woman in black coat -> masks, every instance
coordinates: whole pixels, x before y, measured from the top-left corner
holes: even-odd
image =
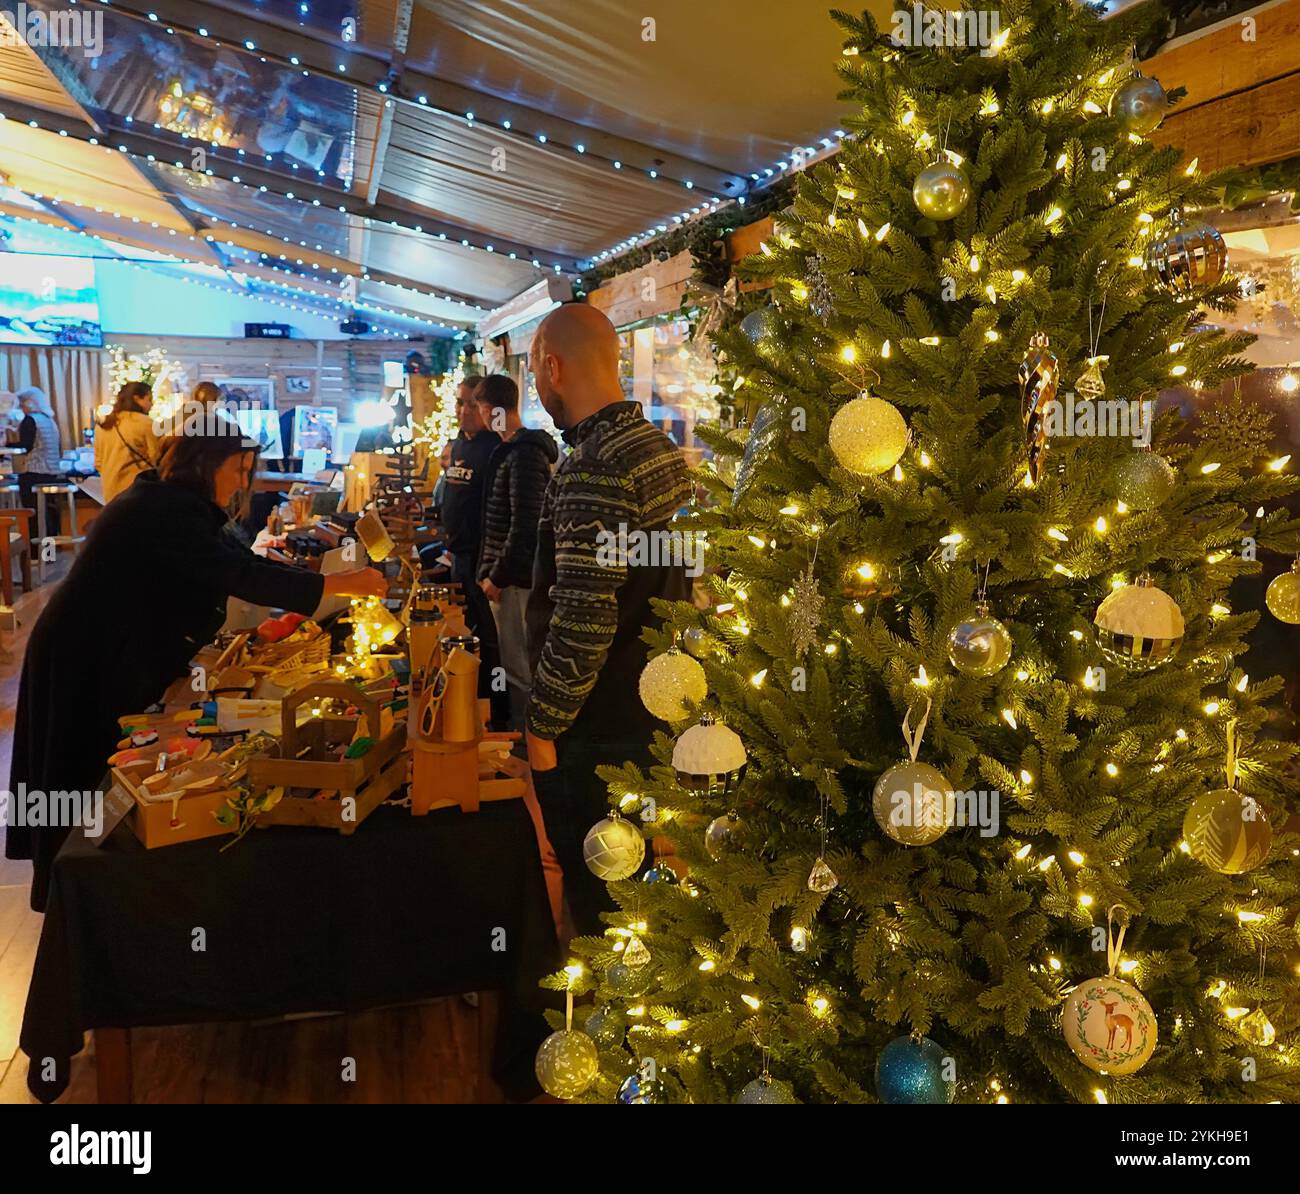
[[[258,558],[227,532],[228,510],[249,488],[258,445],[244,438],[233,422],[215,416],[164,441],[158,472],[144,472],[94,522],[79,557],[37,621],[27,644],[16,716],[10,785],[11,801],[25,793],[100,791],[109,758],[121,737],[118,717],[147,709],[188,667],[197,649],[211,640],[223,623],[228,596],[311,615],[324,596],[384,595],[384,577],[370,568],[326,577]],[[51,865],[71,827],[11,826],[6,837],[6,857],[33,860],[32,908],[44,910]]]

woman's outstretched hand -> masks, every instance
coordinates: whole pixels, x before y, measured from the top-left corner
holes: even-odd
[[[382,573],[372,568],[363,568],[352,571],[332,574],[324,578],[323,596],[356,597],[385,597],[388,590],[388,581]]]

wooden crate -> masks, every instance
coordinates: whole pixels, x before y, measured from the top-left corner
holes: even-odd
[[[232,833],[236,826],[224,826],[217,821],[215,815],[234,793],[228,789],[206,790],[180,796],[173,800],[147,800],[128,772],[112,767],[111,772],[117,784],[135,799],[135,807],[128,818],[137,837],[147,850]]]
[[[255,789],[283,786],[286,793],[275,806],[257,817],[257,825],[307,825],[333,829],[350,835],[365,817],[407,780],[408,760],[402,752],[406,743],[406,724],[401,720],[361,758],[337,760],[323,758],[326,742],[351,739],[354,723],[351,719],[329,718],[313,719],[299,727],[296,712],[307,700],[333,698],[357,705],[372,737],[377,735],[380,723],[380,702],[339,680],[313,681],[283,699],[280,758],[256,758],[249,761],[248,780]],[[337,792],[337,798],[315,799],[317,791]],[[307,747],[307,758],[297,757]]]

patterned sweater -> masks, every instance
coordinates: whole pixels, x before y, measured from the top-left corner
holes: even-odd
[[[488,464],[477,580],[489,579],[500,589],[514,586],[527,589],[532,585],[538,526],[552,467],[559,455],[555,440],[544,431],[521,428],[511,438],[504,440],[494,449]]]
[[[532,591],[527,610],[528,643],[534,671],[526,728],[539,738],[554,739],[571,728],[581,728],[583,735],[606,740],[649,741],[655,723],[638,698],[638,680],[648,652],[640,637],[643,627],[656,621],[650,605],[651,598],[687,599],[690,585],[681,556],[659,550],[645,551],[645,532],[665,531],[674,513],[688,501],[689,487],[685,465],[673,441],[645,419],[640,402],[622,401],[604,407],[564,434],[572,449],[553,475],[544,498]]]

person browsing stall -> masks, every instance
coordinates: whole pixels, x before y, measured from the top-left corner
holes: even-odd
[[[156,467],[160,451],[159,440],[150,412],[153,400],[152,388],[146,383],[137,381],[124,384],[118,391],[112,410],[97,423],[94,450],[95,467],[101,476],[104,502],[109,502],[129,487],[137,476]]]
[[[94,792],[103,786],[107,760],[121,736],[118,719],[157,703],[173,681],[189,672],[192,657],[224,624],[227,597],[312,615],[324,596],[384,596],[387,586],[380,572],[368,569],[326,576],[259,558],[228,533],[227,526],[249,492],[258,449],[223,412],[192,405],[183,409],[162,445],[158,470],[143,473],[97,517],[68,575],[50,599],[31,632],[23,664],[14,731],[10,792]],[[31,907],[44,910],[52,862],[70,827],[54,825],[46,828],[10,826],[5,855],[34,862]]]
[[[574,927],[581,934],[601,933],[600,912],[614,907],[604,885],[583,865],[582,844],[586,831],[609,812],[608,791],[595,771],[600,764],[651,764],[649,744],[657,724],[638,697],[638,682],[649,652],[641,631],[661,621],[651,608],[651,599],[684,600],[690,595],[684,565],[665,562],[634,565],[607,552],[606,545],[664,529],[690,496],[686,467],[673,441],[646,420],[639,402],[625,400],[620,380],[618,335],[609,320],[594,307],[569,303],[544,318],[531,345],[531,366],[541,401],[572,449],[553,475],[544,499],[533,583],[527,611],[527,629],[533,676],[526,728],[528,755],[547,833],[562,869]]]
[[[483,421],[503,437],[492,453],[487,469],[482,536],[477,573],[479,585],[490,602],[497,629],[501,661],[512,693],[525,700],[532,680],[525,635],[525,610],[531,589],[539,523],[545,492],[559,454],[555,440],[546,432],[524,427],[519,408],[519,390],[513,379],[500,373],[485,377],[474,394]]]

